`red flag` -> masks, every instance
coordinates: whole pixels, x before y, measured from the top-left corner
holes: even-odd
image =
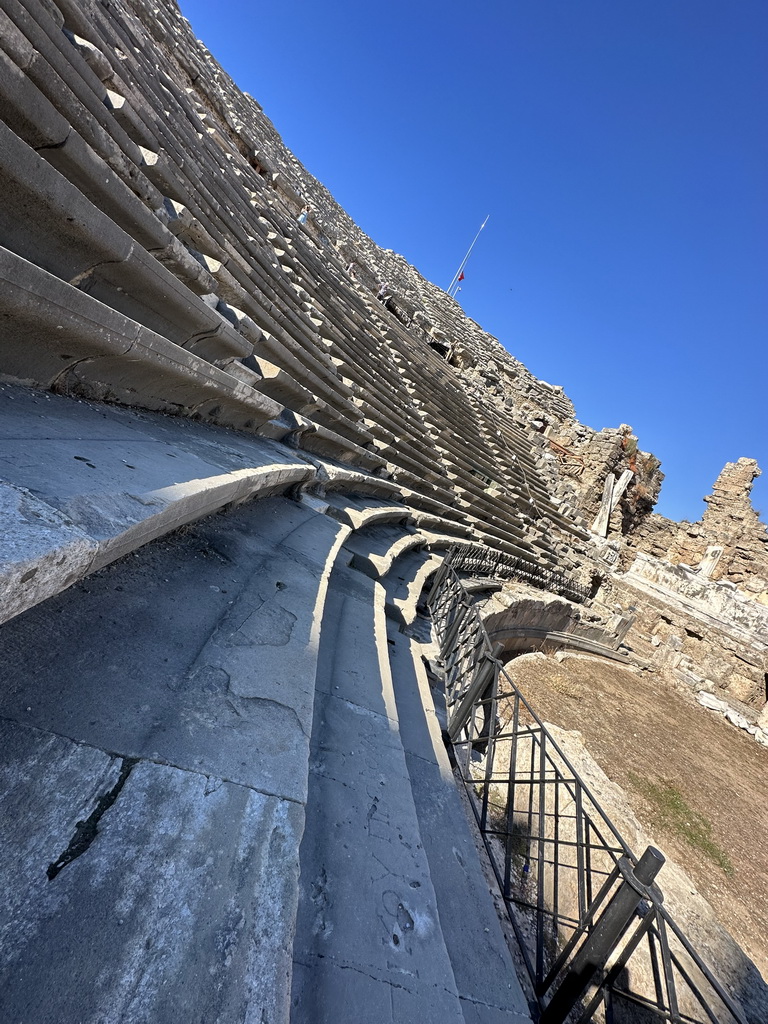
[[[459,281],[465,280],[464,279],[465,276],[463,272],[459,275],[458,280]]]

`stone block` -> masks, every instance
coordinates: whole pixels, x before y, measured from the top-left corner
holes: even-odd
[[[98,548],[98,543],[75,525],[67,516],[34,496],[29,490],[0,481],[0,519],[3,525],[3,536],[0,548],[0,622],[6,621],[27,608],[59,592],[90,571]]]
[[[2,722],[2,772],[13,785],[3,787],[1,876],[8,893],[3,923],[10,941],[3,944],[0,996],[7,1019],[164,1021],[172,1024],[240,1018],[276,1021],[288,1020],[291,951],[297,899],[298,851],[304,815],[302,806],[212,777],[146,762],[134,764],[68,741]],[[88,818],[99,798],[115,801],[100,814],[95,837],[49,881],[45,868],[59,860],[77,832],[76,821]],[[45,964],[46,985],[40,985],[41,964]]]

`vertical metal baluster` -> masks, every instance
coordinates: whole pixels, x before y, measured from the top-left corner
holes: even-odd
[[[537,978],[537,984],[541,984],[546,968],[544,961],[544,886],[545,860],[544,854],[546,822],[545,761],[545,737],[541,729],[539,735],[538,796],[538,839],[537,862]]]
[[[553,888],[552,893],[552,910],[554,929],[558,930],[559,892],[560,823],[559,805],[560,787],[559,771],[553,766],[555,774],[551,784],[554,792],[553,803],[553,825],[554,831],[552,848],[553,852],[552,857],[553,862],[552,869]]]
[[[504,895],[507,899],[512,893],[511,878],[511,873],[514,831],[514,814],[515,808],[519,719],[520,697],[516,691],[514,699],[514,705],[510,756],[508,773],[506,833],[505,847]]]
[[[488,745],[486,749],[486,764],[482,811],[481,826],[483,830],[487,830],[488,807],[495,756],[496,743],[494,726],[497,679],[499,670],[495,670],[491,693],[490,703],[491,723],[489,734]]]
[[[664,988],[662,978],[662,973],[656,941],[656,936],[651,929],[648,935],[649,956],[651,963],[657,1002],[659,1007],[665,1010],[667,1005],[664,996]]]
[[[670,1024],[681,1024],[681,1017],[679,1011],[673,970],[665,924],[661,915],[657,914],[656,919],[660,950],[668,1002]]]
[[[594,897],[593,888],[592,865],[592,828],[591,821],[588,816],[585,816],[586,827],[585,834],[586,841],[585,846],[585,877],[586,899],[588,907],[592,902]],[[579,785],[579,791],[582,786]]]
[[[581,787],[576,783],[574,787],[574,804],[576,839],[577,880],[578,912],[579,922],[583,921],[589,901],[586,894],[584,845],[585,841]]]

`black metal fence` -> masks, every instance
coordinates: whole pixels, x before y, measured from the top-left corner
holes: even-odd
[[[589,588],[575,582],[562,573],[492,549],[480,550],[477,545],[458,544],[451,549],[450,562],[457,571],[470,572],[501,580],[512,579],[558,594],[578,603],[582,603],[590,596]]]
[[[663,895],[653,881],[664,857],[651,847],[638,859],[578,775],[570,761],[502,667],[475,606],[463,586],[449,558],[437,572],[427,600],[444,665],[448,726],[456,761],[482,835],[524,959],[541,1024],[598,1020],[636,1024],[664,1021],[674,1024],[748,1024],[738,1004],[710,970],[663,906]]]

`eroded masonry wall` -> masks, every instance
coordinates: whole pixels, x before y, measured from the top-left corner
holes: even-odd
[[[701,520],[695,523],[678,523],[654,514],[645,521],[632,543],[635,547],[671,563],[691,566],[707,579],[726,581],[735,585],[739,590],[763,603],[768,603],[768,529],[753,506],[750,495],[754,481],[761,472],[755,459],[741,458],[736,463],[727,463],[715,482],[711,494],[704,498],[707,508]]]

